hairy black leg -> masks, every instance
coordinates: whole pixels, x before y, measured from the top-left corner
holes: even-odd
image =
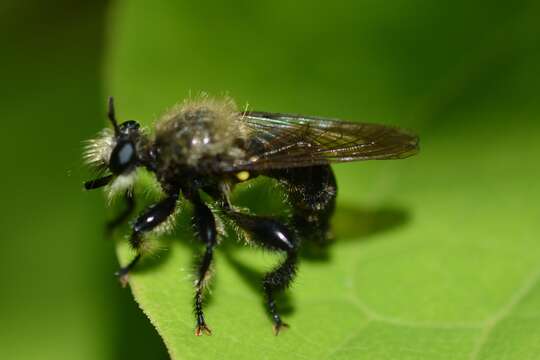
[[[86,190],[90,190],[100,188],[109,184],[113,178],[113,175],[110,175],[87,181],[84,183],[84,187]]]
[[[194,303],[194,310],[196,318],[196,324],[195,335],[200,336],[204,333],[211,336],[211,331],[205,321],[203,310],[203,301],[205,285],[210,272],[210,268],[213,257],[213,250],[217,242],[217,234],[215,218],[208,206],[202,201],[198,193],[194,191],[189,197],[194,206],[194,214],[193,223],[199,237],[206,247],[204,252],[200,260],[197,277]]]
[[[289,327],[289,324],[283,322],[276,307],[274,296],[275,293],[284,290],[290,285],[296,274],[297,266],[297,253],[296,252],[288,252],[285,260],[269,273],[264,276],[263,282],[263,286],[267,300],[268,307],[274,323],[273,329],[276,336],[278,335],[282,327]]]
[[[269,250],[285,252],[286,256],[284,260],[275,268],[264,276],[263,281],[263,289],[265,294],[268,307],[274,323],[274,333],[277,335],[283,327],[289,327],[282,320],[277,309],[274,294],[285,289],[290,285],[296,274],[297,264],[297,254],[298,244],[292,232],[284,225],[280,222],[274,219],[265,217],[248,215],[235,212],[229,212],[228,215],[243,229],[252,236],[254,242]]]
[[[174,212],[178,198],[178,194],[174,193],[157,203],[152,205],[139,216],[133,225],[130,240],[131,246],[137,251],[137,255],[125,266],[119,269],[116,274],[119,278],[123,286],[127,285],[128,277],[129,273],[139,261],[142,255],[141,245],[143,244],[143,237],[144,233],[149,232],[161,224]]]
[[[330,228],[330,220],[335,208],[335,200],[337,193],[337,187],[333,171],[329,165],[324,165],[295,169],[297,168],[271,171],[266,175],[276,178],[284,187],[288,194],[288,198],[293,208],[293,215],[292,224],[302,238],[322,245],[331,237]]]
[[[126,205],[122,212],[119,213],[116,217],[109,221],[106,225],[106,230],[107,236],[111,234],[113,230],[125,222],[129,217],[132,213],[135,208],[135,201],[132,190],[127,189],[124,196]]]

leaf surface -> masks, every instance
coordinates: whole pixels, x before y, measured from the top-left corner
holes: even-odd
[[[259,278],[279,259],[272,254],[232,244],[234,239],[226,238],[216,256],[216,272],[206,310],[207,321],[215,333],[211,337],[195,337],[192,307],[194,257],[200,249],[189,226],[189,209],[179,216],[178,232],[163,241],[167,250],[148,260],[131,278],[131,288],[137,302],[156,328],[174,359],[277,359],[340,359],[361,358],[384,359],[535,359],[540,352],[540,269],[538,157],[540,153],[537,96],[540,91],[540,59],[536,37],[540,34],[533,15],[540,9],[533,2],[495,3],[485,1],[440,3],[418,1],[385,3],[357,2],[245,2],[212,6],[193,1],[163,1],[151,6],[141,0],[119,2],[111,14],[110,50],[107,65],[109,91],[116,96],[119,118],[134,118],[151,125],[161,112],[192,92],[206,91],[215,96],[227,91],[243,106],[249,101],[249,109],[310,114],[395,124],[414,130],[421,137],[421,152],[417,157],[400,161],[354,163],[335,166],[340,191],[334,223],[337,240],[324,259],[303,256],[297,281],[280,302],[289,330],[275,338],[259,290]],[[124,241],[118,247],[122,264],[133,255]],[[271,199],[271,193],[260,187],[259,204]]]

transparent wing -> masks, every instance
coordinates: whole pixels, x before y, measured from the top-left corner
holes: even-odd
[[[246,146],[246,157],[229,165],[231,170],[256,170],[311,166],[339,162],[381,159],[399,159],[408,157],[415,154],[418,150],[418,137],[402,130],[388,126],[373,124],[348,122],[335,119],[330,119],[297,115],[257,112],[241,113],[241,119],[249,134],[249,140]]]

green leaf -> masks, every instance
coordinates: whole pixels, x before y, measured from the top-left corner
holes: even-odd
[[[194,260],[200,249],[189,225],[189,209],[183,210],[175,235],[162,240],[167,249],[146,260],[130,281],[134,297],[156,328],[174,359],[332,358],[413,359],[524,359],[537,357],[540,350],[540,265],[539,216],[539,130],[537,96],[540,91],[539,31],[533,15],[540,9],[534,2],[494,3],[486,1],[428,2],[319,2],[306,1],[238,2],[202,5],[196,1],[164,1],[150,5],[142,0],[119,2],[112,12],[109,54],[107,68],[110,93],[116,96],[119,118],[134,118],[151,125],[163,110],[192,93],[206,91],[215,96],[228,92],[242,106],[269,111],[303,113],[401,125],[419,133],[423,142],[420,156],[402,161],[355,163],[335,166],[340,191],[334,222],[337,240],[325,258],[303,256],[297,281],[278,302],[291,329],[273,337],[258,281],[279,257],[233,243],[234,237],[225,239],[216,257],[216,271],[205,313],[214,336],[195,338],[192,309]],[[118,246],[121,263],[126,263],[133,255],[123,241]]]

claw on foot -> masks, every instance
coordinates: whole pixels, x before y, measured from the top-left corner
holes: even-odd
[[[118,271],[114,274],[116,275],[120,283],[123,288],[127,287],[127,286],[129,282],[129,272],[124,268],[123,268]]]
[[[212,335],[212,332],[210,328],[204,323],[196,325],[195,334],[197,336],[201,336],[204,334],[208,335],[208,336]]]
[[[273,326],[273,331],[275,336],[277,336],[283,328],[284,329],[289,328],[289,325],[286,323],[279,321],[280,322],[276,322]]]

